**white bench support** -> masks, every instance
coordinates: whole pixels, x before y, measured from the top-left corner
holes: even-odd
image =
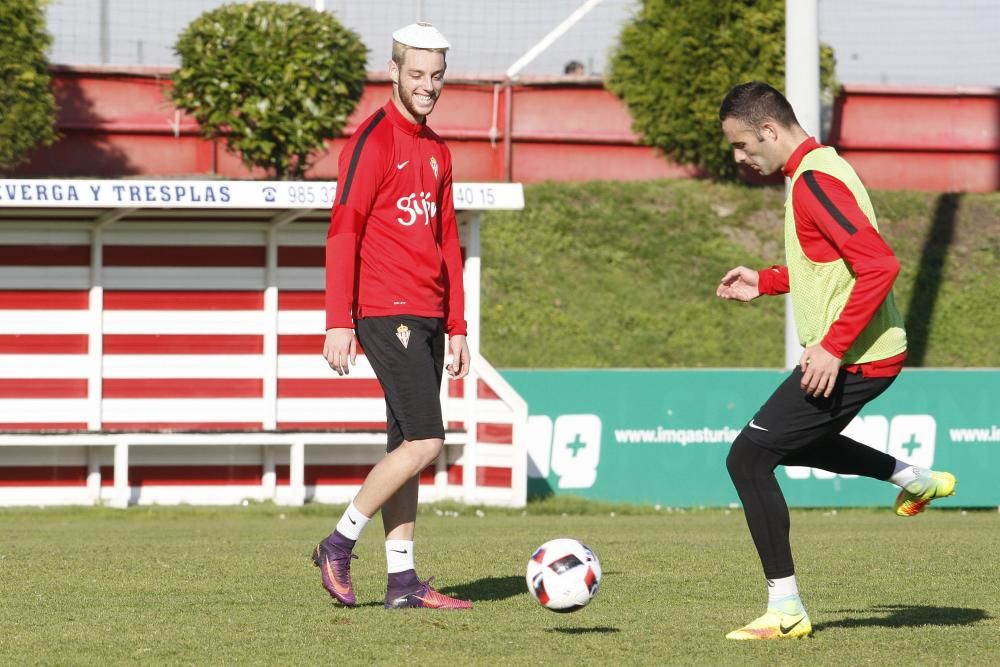
[[[290,479],[289,504],[295,506],[300,506],[304,504],[306,493],[304,473],[305,465],[305,444],[299,440],[291,444],[290,449]]]
[[[261,484],[264,497],[271,498],[275,498],[277,491],[276,457],[274,447],[265,444],[262,448],[262,477]]]
[[[100,460],[98,456],[98,449],[94,447],[87,448],[87,486],[88,496],[92,503],[96,504],[100,501],[101,487],[101,481]]]
[[[125,508],[129,505],[131,494],[131,488],[129,484],[129,455],[128,444],[125,442],[117,442],[114,446],[114,482],[112,496],[109,504],[113,507],[120,508]]]

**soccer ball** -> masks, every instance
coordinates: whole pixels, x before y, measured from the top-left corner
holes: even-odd
[[[601,566],[595,553],[588,547],[575,539],[560,538],[551,540],[538,547],[529,560],[527,566],[526,579],[529,591],[542,606],[550,610],[561,613],[574,612],[586,606],[598,591],[602,574]]]

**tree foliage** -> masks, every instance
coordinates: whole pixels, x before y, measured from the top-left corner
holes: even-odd
[[[624,100],[632,115],[634,130],[643,137],[644,142],[658,148],[676,162],[695,165],[721,178],[732,179],[739,173],[719,128],[718,107],[731,86],[751,80],[766,81],[780,90],[784,89],[785,61],[784,0],[644,0],[634,19],[625,25],[611,60],[608,87]],[[831,48],[823,44],[820,54],[821,88],[828,97],[834,92],[834,56]]]
[[[46,30],[44,14],[40,0],[3,0],[3,8],[0,12],[0,171],[7,171],[25,160],[30,151],[40,145],[48,145],[56,140],[57,134],[54,128],[56,105],[50,86],[50,77],[45,52],[52,39]]]
[[[330,13],[321,12],[293,3],[255,2],[244,4],[229,4],[205,13],[188,25],[174,46],[182,64],[173,76],[172,101],[197,119],[206,138],[224,137],[228,150],[239,155],[247,167],[260,167],[279,178],[303,178],[313,153],[324,149],[326,140],[338,137],[361,96],[366,73],[367,49],[356,34],[341,25]]]

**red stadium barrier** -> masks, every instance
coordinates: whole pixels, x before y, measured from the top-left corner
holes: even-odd
[[[933,191],[991,192],[1000,189],[1000,90],[991,88],[932,88],[856,86],[845,86],[835,105],[829,143],[838,147],[839,152],[849,160],[869,187],[884,189],[909,189]]]
[[[596,79],[527,79],[508,89],[500,80],[451,78],[430,123],[449,143],[455,158],[455,179],[468,181],[621,180],[691,177],[696,170],[664,160],[654,149],[640,145],[625,106]],[[263,178],[263,174],[249,171],[220,145],[200,139],[195,121],[177,112],[164,94],[169,84],[169,68],[55,67],[53,85],[59,106],[58,128],[63,137],[56,145],[40,150],[14,173],[23,177],[90,176],[94,177],[204,175],[238,178]],[[847,85],[836,101],[828,143],[839,148],[871,188],[943,191],[992,191],[1000,189],[1000,92],[996,89],[874,87]],[[337,179],[336,157],[358,123],[389,98],[389,86],[384,74],[371,74],[356,112],[349,120],[344,137],[330,142],[327,154],[320,157],[308,174],[313,179]],[[512,93],[508,114],[507,92]]]

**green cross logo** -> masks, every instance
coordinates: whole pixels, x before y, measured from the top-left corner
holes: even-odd
[[[574,458],[576,457],[580,449],[586,448],[587,444],[581,440],[580,433],[576,433],[573,441],[566,444],[567,448],[570,449]]]
[[[921,448],[922,444],[916,439],[916,435],[911,433],[908,441],[901,444],[901,447],[906,450],[908,456],[912,457],[914,451]]]

